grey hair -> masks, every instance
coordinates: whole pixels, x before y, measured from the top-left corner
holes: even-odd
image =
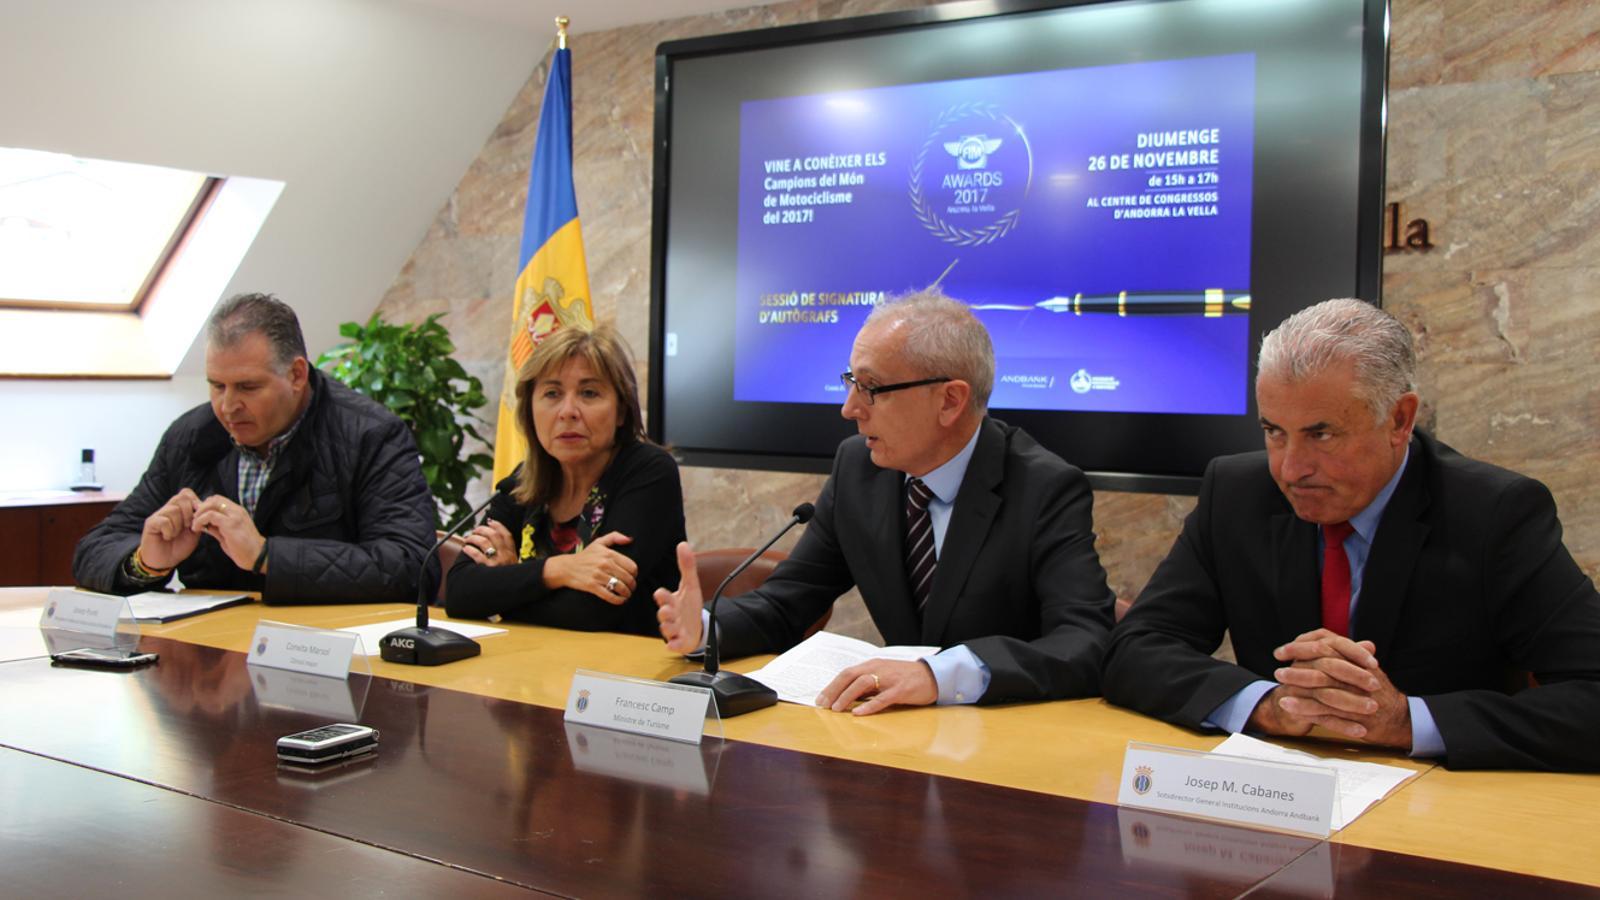
[[[1268,375],[1298,382],[1346,362],[1353,364],[1357,393],[1370,407],[1376,420],[1383,421],[1403,394],[1415,391],[1415,354],[1411,333],[1396,317],[1365,301],[1347,298],[1327,300],[1293,314],[1263,338],[1258,361],[1258,378]]]
[[[994,352],[989,334],[968,305],[945,295],[935,286],[882,302],[868,316],[862,328],[878,323],[901,322],[900,332],[904,335],[903,354],[920,377],[948,377],[965,381],[971,386],[972,409],[981,414],[986,411],[994,380]]]
[[[228,298],[215,309],[208,322],[208,344],[221,348],[234,347],[250,334],[261,333],[272,347],[276,371],[283,374],[296,357],[308,357],[300,325],[294,312],[287,304],[270,294],[246,293]]]

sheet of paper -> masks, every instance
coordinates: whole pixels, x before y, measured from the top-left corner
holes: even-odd
[[[369,656],[381,654],[381,639],[392,632],[417,625],[415,617],[409,617],[404,619],[340,629],[337,630],[356,634],[361,638],[360,651]],[[456,633],[468,638],[476,639],[487,636],[507,633],[506,629],[454,621],[447,621],[435,616],[430,616],[430,624]]]
[[[838,673],[847,667],[872,659],[915,660],[939,652],[939,647],[905,646],[877,647],[865,641],[823,631],[819,632],[783,654],[749,676],[773,689],[783,701],[805,705],[814,705],[817,696]]]
[[[185,593],[152,592],[133,594],[127,598],[136,619],[142,623],[159,623],[168,622],[216,609],[250,602],[249,594]]]
[[[1217,746],[1212,753],[1304,765],[1316,765],[1338,771],[1339,807],[1332,823],[1335,830],[1340,830],[1360,816],[1371,806],[1401,784],[1418,773],[1407,768],[1355,761],[1320,757],[1301,751],[1286,748],[1242,734],[1234,734]]]

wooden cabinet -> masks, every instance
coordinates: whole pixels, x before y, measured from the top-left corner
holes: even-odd
[[[72,584],[71,562],[75,546],[81,537],[102,520],[125,495],[120,493],[55,491],[0,493],[0,586],[64,586]]]

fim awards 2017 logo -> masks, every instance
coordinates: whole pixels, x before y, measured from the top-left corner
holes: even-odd
[[[589,703],[590,690],[585,689],[580,689],[578,698],[576,702],[576,710],[580,713],[585,712]]]
[[[1149,766],[1138,766],[1131,785],[1137,794],[1143,795],[1149,792],[1153,785],[1153,768]]]
[[[990,139],[985,135],[971,135],[955,141],[945,143],[944,147],[957,161],[957,167],[961,170],[987,169],[987,156],[996,152],[1004,142],[999,138]]]
[[[979,246],[1000,240],[1015,228],[1031,186],[1034,159],[1024,128],[993,104],[981,102],[967,102],[950,107],[937,117],[910,170],[908,194],[915,217],[931,233],[944,242],[958,246]]]
[[[46,619],[54,619],[56,614],[57,604],[54,602],[50,602],[46,609]]]
[[[259,656],[264,655],[267,649],[268,644],[266,639],[262,637],[255,649],[256,654]]]

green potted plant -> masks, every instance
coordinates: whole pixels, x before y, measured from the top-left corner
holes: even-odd
[[[438,528],[471,510],[465,495],[468,482],[493,466],[493,457],[485,452],[463,453],[467,436],[491,448],[490,442],[477,431],[473,423],[488,424],[476,411],[489,403],[480,380],[469,374],[452,356],[455,348],[446,328],[437,321],[443,313],[432,314],[421,324],[391,324],[375,313],[365,326],[349,321],[340,326],[340,335],[349,340],[318,356],[317,365],[334,378],[386,406],[409,425],[420,452],[423,473],[436,500]]]

